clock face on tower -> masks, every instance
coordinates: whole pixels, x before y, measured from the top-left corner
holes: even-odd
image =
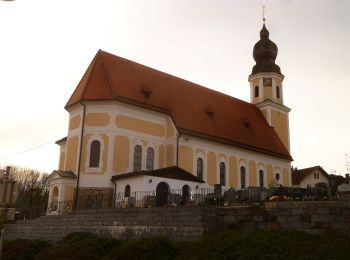
[[[272,87],[272,78],[263,78],[263,86],[266,87]]]

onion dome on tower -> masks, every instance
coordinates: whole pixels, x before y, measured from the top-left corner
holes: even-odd
[[[262,28],[260,32],[260,39],[255,45],[253,51],[253,57],[256,63],[253,68],[252,71],[252,75],[255,74],[262,72],[274,72],[279,74],[282,75],[281,72],[280,68],[276,63],[275,65],[275,60],[277,56],[278,50],[277,45],[269,39],[269,32],[266,28],[264,23]]]

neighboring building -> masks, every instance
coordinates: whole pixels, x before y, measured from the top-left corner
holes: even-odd
[[[292,183],[294,187],[308,188],[310,187],[311,188],[315,186],[315,184],[322,183],[326,183],[328,187],[329,180],[329,176],[328,174],[322,167],[318,166],[314,166],[314,167],[305,168],[292,171]]]
[[[350,184],[350,178],[349,174],[345,174],[345,177],[340,175],[330,174],[328,177],[329,182],[329,186],[335,188],[336,188],[340,185],[345,184]]]
[[[74,190],[78,186],[79,195],[95,191],[99,194],[115,194],[122,191],[126,196],[134,191],[162,191],[169,194],[173,188],[187,193],[203,188],[213,188],[215,184],[219,184],[224,188],[244,189],[250,186],[268,187],[271,183],[291,187],[291,164],[292,158],[290,154],[288,109],[283,102],[283,76],[275,60],[278,52],[276,44],[269,39],[269,33],[264,24],[260,34],[260,40],[255,44],[253,54],[256,63],[249,78],[251,98],[251,103],[246,102],[100,50],[97,53],[65,107],[69,114],[68,136],[56,142],[60,147],[59,169],[51,174],[49,203],[58,205],[66,201],[71,202],[75,194]]]

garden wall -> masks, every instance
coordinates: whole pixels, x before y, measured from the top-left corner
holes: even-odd
[[[319,233],[325,230],[335,230],[350,235],[350,201],[302,201],[300,202],[267,202],[263,207],[257,206],[241,205],[226,207],[181,207],[159,208],[136,208],[100,210],[84,210],[62,215],[50,216],[44,216],[38,219],[19,221],[15,224],[9,224],[5,225],[4,239],[10,240],[18,238],[33,239],[39,239],[55,241],[72,232],[89,232],[122,239],[128,239],[146,236],[167,236],[171,239],[182,240],[196,239],[208,232],[213,232],[227,228],[237,228],[253,230],[262,229],[296,229],[314,233]]]

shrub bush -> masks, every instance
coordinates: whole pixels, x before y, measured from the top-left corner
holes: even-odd
[[[96,259],[100,259],[107,254],[114,248],[120,244],[120,241],[115,239],[103,237],[88,233],[72,233],[61,240],[56,244],[51,247],[44,250],[37,255],[37,259]]]
[[[40,240],[30,240],[18,239],[16,240],[8,241],[4,241],[3,250],[3,259],[14,260],[26,259],[27,260],[35,259],[35,256],[40,252],[45,249],[50,247],[51,245],[49,242]]]

